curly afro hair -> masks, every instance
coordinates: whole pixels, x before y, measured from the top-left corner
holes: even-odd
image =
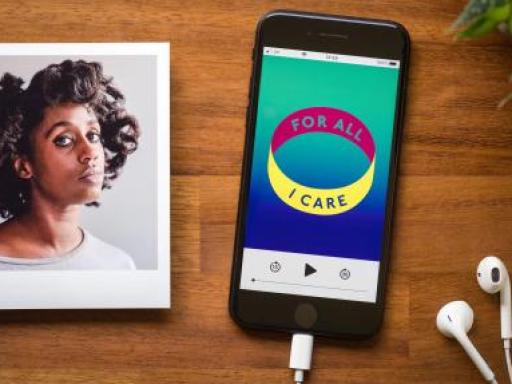
[[[31,134],[43,119],[45,108],[63,103],[74,103],[87,105],[95,114],[101,127],[101,137],[105,155],[105,176],[102,188],[110,188],[112,180],[118,177],[128,155],[137,149],[140,132],[138,123],[134,116],[128,114],[124,106],[124,96],[112,83],[112,78],[104,76],[101,63],[93,62],[66,60],[59,64],[53,64],[36,73],[26,89],[22,88],[23,80],[6,72],[0,80],[0,217],[5,219],[18,216],[26,211],[30,205],[31,191],[30,182],[17,177],[13,165],[16,158],[23,156],[32,159]]]

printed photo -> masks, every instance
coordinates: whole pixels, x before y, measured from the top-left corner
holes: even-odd
[[[153,286],[165,290],[154,296],[164,298],[155,307],[169,302],[170,234],[170,112],[169,47],[167,43],[83,44],[0,44],[0,274],[6,274],[15,281],[46,279],[45,273],[54,277],[70,273],[79,275],[73,284],[89,283],[102,281],[122,297],[125,284],[138,285],[143,273],[154,273]],[[32,297],[22,298],[20,303],[12,296],[13,302],[0,303],[0,308],[67,307],[68,299],[59,296],[59,304],[52,304],[51,300]],[[87,299],[80,295],[85,307],[118,307],[124,300],[108,305],[93,295]],[[132,296],[129,307],[152,307],[151,299],[137,303]],[[76,298],[71,294],[69,300],[70,307],[76,307]],[[63,288],[59,277],[50,284]],[[14,288],[2,277],[4,288]],[[69,277],[64,277],[64,283],[69,284]]]

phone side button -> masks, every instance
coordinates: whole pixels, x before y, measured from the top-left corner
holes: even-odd
[[[295,315],[294,317],[296,322],[300,327],[308,329],[312,327],[317,321],[318,315],[316,308],[312,305],[308,303],[303,303],[298,305],[295,311]]]

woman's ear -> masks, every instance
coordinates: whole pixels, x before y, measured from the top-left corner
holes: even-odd
[[[16,174],[19,178],[26,179],[31,179],[33,175],[32,168],[30,162],[24,157],[17,157],[14,161],[14,169]]]

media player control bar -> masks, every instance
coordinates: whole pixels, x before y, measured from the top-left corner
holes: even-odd
[[[379,262],[373,261],[345,258],[267,250],[248,248],[244,248],[240,288],[248,290],[289,294],[368,302],[376,302]]]

